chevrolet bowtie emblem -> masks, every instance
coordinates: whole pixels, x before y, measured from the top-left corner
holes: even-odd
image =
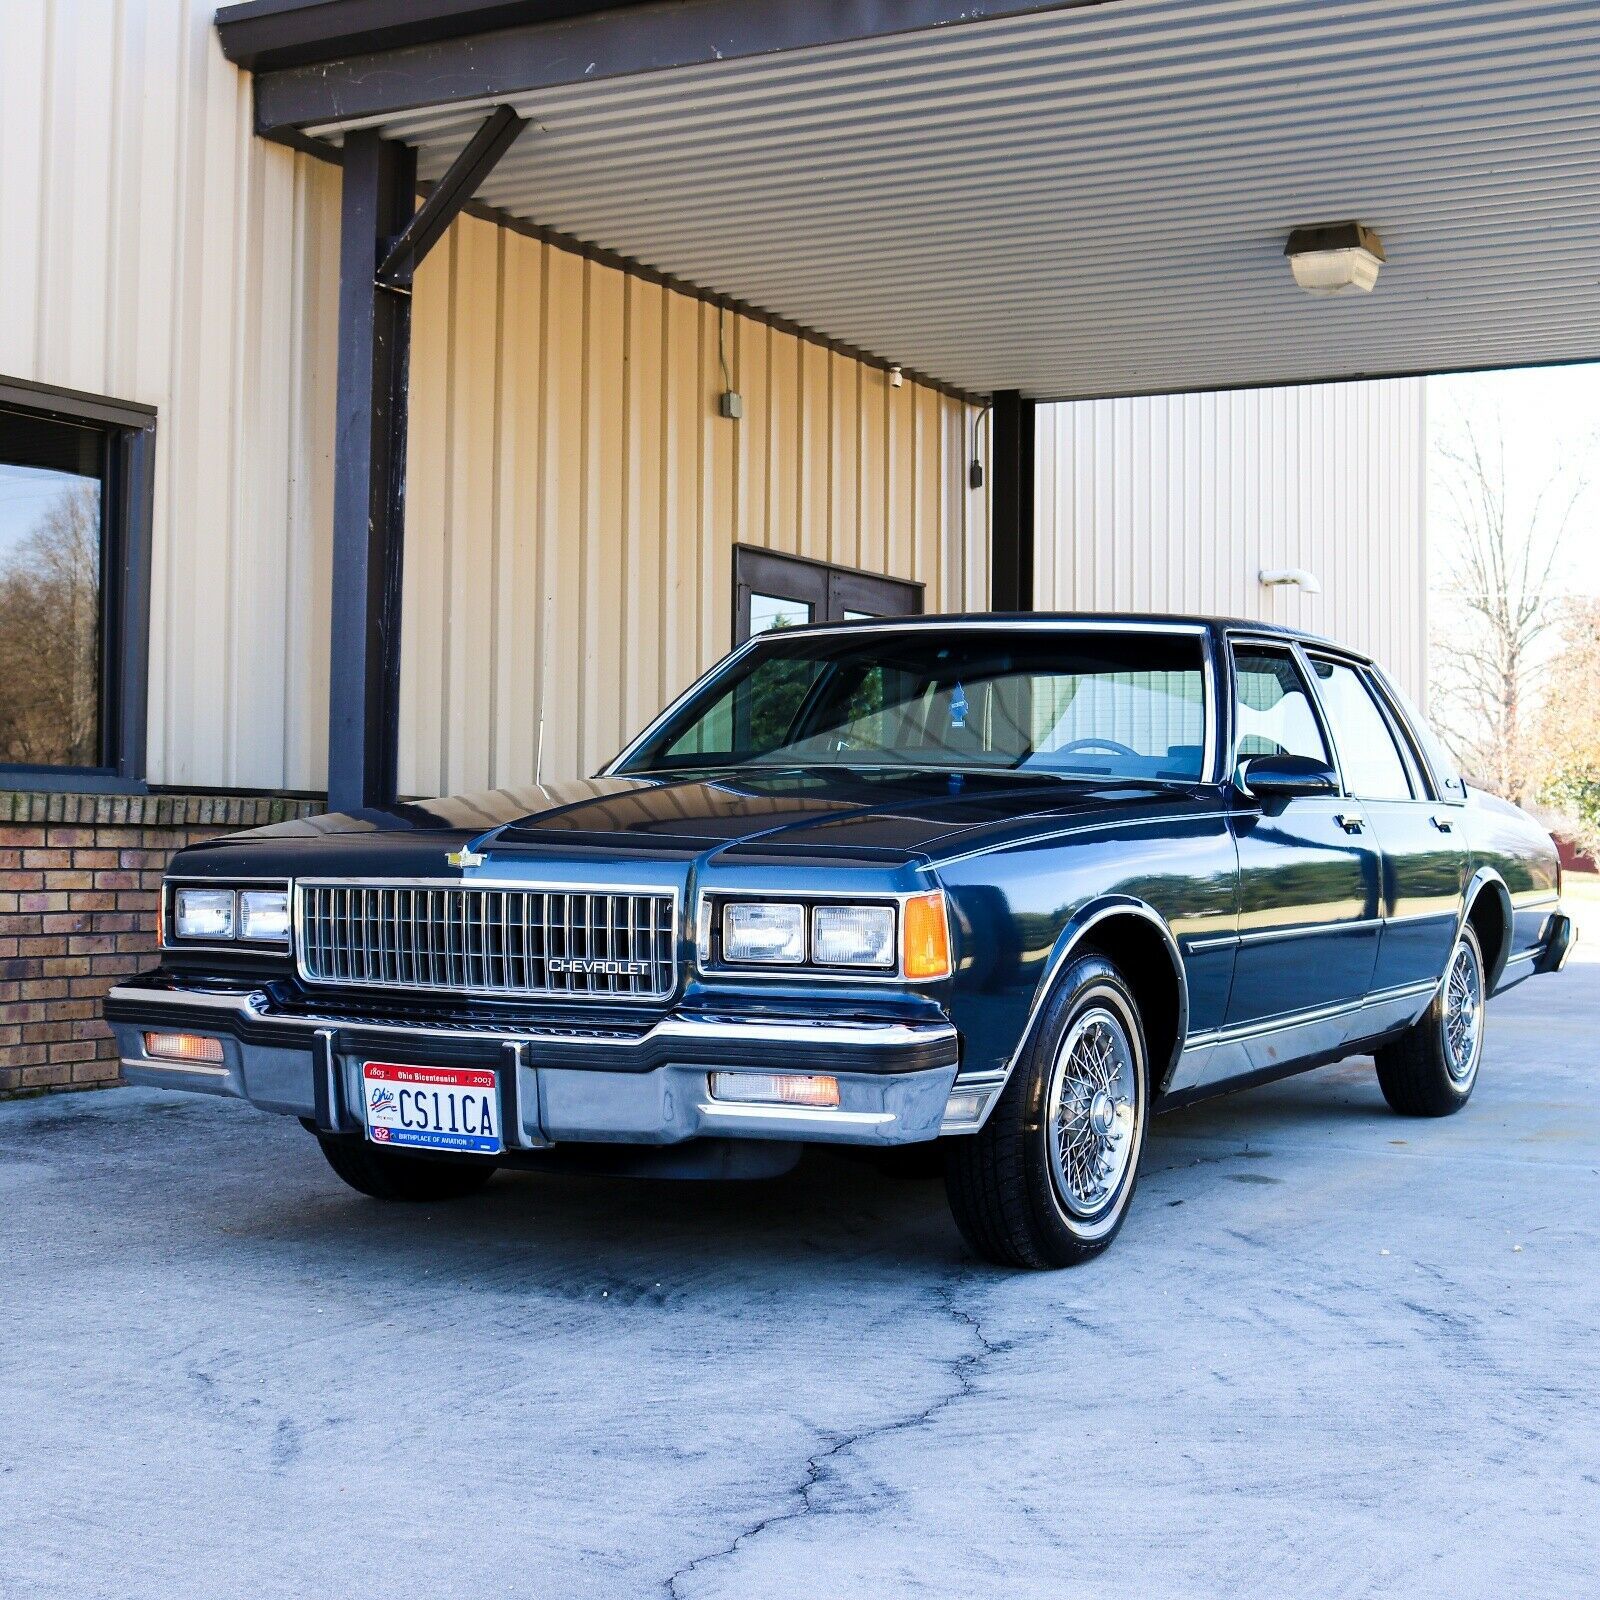
[[[459,868],[473,868],[483,865],[487,858],[484,854],[477,853],[468,848],[464,848],[447,854],[447,861],[449,865]]]

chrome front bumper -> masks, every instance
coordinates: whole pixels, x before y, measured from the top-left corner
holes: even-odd
[[[133,982],[111,990],[105,1012],[118,1041],[123,1075],[132,1084],[242,1098],[262,1109],[303,1118],[328,1133],[360,1132],[360,1064],[366,1060],[491,1065],[499,1072],[505,1143],[512,1149],[536,1149],[567,1141],[660,1145],[706,1136],[887,1145],[925,1141],[941,1134],[958,1066],[959,1039],[949,1023],[840,1020],[796,1021],[673,1014],[637,1033],[561,1030],[479,1031],[274,1011],[265,993]],[[840,1084],[840,1106],[830,1109],[717,1101],[710,1094],[711,1071],[832,1073]],[[211,1066],[153,1060],[144,1049],[144,1033],[159,1028],[220,1039],[224,1061]]]

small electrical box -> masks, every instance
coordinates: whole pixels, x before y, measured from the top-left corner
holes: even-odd
[[[732,420],[740,420],[745,412],[742,394],[729,389],[721,394],[719,400],[719,413],[724,418]]]

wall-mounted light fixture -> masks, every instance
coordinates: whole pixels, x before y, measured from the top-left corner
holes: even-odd
[[[1381,239],[1375,231],[1353,220],[1293,229],[1284,248],[1296,283],[1310,293],[1333,294],[1352,289],[1370,293],[1386,258]]]
[[[1319,594],[1322,587],[1315,574],[1305,568],[1288,567],[1284,568],[1261,569],[1258,574],[1259,581],[1263,587],[1298,587],[1309,594]]]
[[[889,383],[891,387],[897,389],[903,386],[904,379],[902,367],[897,364],[889,367]]]

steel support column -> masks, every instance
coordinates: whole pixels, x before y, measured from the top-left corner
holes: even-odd
[[[405,464],[410,330],[410,294],[377,285],[376,267],[415,212],[416,152],[367,130],[346,137],[343,163],[337,400],[334,472],[328,785],[331,808],[352,809],[389,803],[396,795],[400,672],[400,607],[404,533]]]
[[[997,611],[1026,611],[1034,608],[1035,402],[1014,391],[996,392],[992,403],[991,580],[990,609]]]

